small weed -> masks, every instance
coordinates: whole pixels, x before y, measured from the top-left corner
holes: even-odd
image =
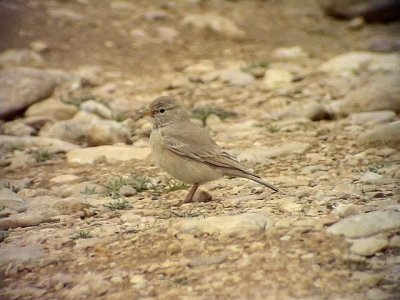
[[[369,171],[374,173],[378,173],[380,168],[378,166],[374,165],[370,166],[368,166],[368,169]]]
[[[241,70],[245,72],[249,73],[258,78],[259,78],[263,77],[265,72],[269,65],[267,62],[257,62],[259,63],[255,63],[251,64],[241,67]]]
[[[39,150],[31,152],[37,163],[38,162],[44,162],[53,158],[53,154],[49,152],[46,150]]]
[[[188,284],[188,280],[186,276],[180,276],[178,277],[173,281],[177,284],[180,285],[186,285]]]
[[[10,190],[15,193],[16,193],[20,190],[17,186],[13,186],[10,182],[6,182],[1,185],[3,186],[0,186],[0,189],[3,188],[9,189]]]
[[[257,68],[267,68],[269,67],[269,63],[264,61],[263,62],[259,62],[251,64],[248,65],[242,68],[242,70],[246,71],[247,70]]]
[[[226,111],[218,108],[212,107],[202,107],[200,108],[194,109],[192,112],[192,117],[201,120],[204,126],[206,125],[206,121],[208,117],[212,114],[214,114],[221,118],[223,120],[229,117],[232,117],[237,115],[235,113]]]
[[[109,179],[107,183],[104,187],[105,187],[105,190],[103,191],[103,195],[106,196],[116,199],[121,197],[119,190],[124,184],[123,178],[121,177],[116,177],[118,178],[113,178]]]
[[[16,150],[20,151],[24,150],[25,145],[22,143],[13,143],[11,144],[6,146],[7,151],[11,152],[18,151]]]
[[[60,100],[66,104],[73,105],[79,107],[83,102],[94,99],[94,97],[92,96],[85,96],[81,97],[72,98],[64,99]]]
[[[80,239],[86,239],[91,238],[93,237],[89,231],[79,231],[77,235],[72,238],[73,240]]]
[[[109,180],[104,187],[103,195],[115,199],[120,199],[122,196],[120,190],[122,186],[130,186],[134,188],[138,192],[149,191],[153,195],[158,196],[162,194],[167,193],[174,191],[185,189],[189,187],[188,185],[171,179],[168,180],[165,185],[159,184],[153,184],[150,178],[145,176],[132,176],[125,178],[120,176],[118,177],[109,179]]]
[[[132,187],[136,189],[136,191],[141,192],[146,190],[150,190],[154,185],[153,185],[148,177],[144,176],[139,176],[137,177],[132,177],[127,179],[126,185],[132,186]]]
[[[178,182],[174,180],[170,179],[167,183],[167,184],[163,190],[167,193],[169,192],[186,189],[189,188],[189,185],[186,184],[181,182]]]
[[[190,210],[185,212],[181,212],[170,210],[165,210],[163,214],[159,216],[160,219],[164,219],[177,218],[175,217],[182,218],[188,218],[201,217],[199,216],[205,217],[206,214],[205,214],[204,210],[198,208],[197,205],[193,205],[191,209]]]
[[[353,171],[357,173],[364,173],[368,171],[375,173],[380,173],[382,168],[383,169],[391,166],[394,164],[399,163],[397,162],[379,162],[381,163],[370,164],[372,165],[353,168]]]
[[[131,206],[127,200],[123,199],[118,199],[114,201],[113,201],[103,205],[103,206],[108,208],[113,211],[116,210],[124,210],[130,208],[131,208]]]
[[[5,208],[5,206],[4,205],[0,205],[0,211],[4,210]]]
[[[81,194],[89,195],[93,195],[97,193],[96,190],[96,188],[95,187],[91,188],[90,189],[87,185],[83,191],[81,191]]]
[[[280,130],[277,124],[273,123],[271,123],[267,125],[267,128],[269,132],[274,133],[279,131]]]
[[[103,194],[112,198],[117,199],[121,197],[120,190],[121,186],[130,186],[136,189],[137,192],[141,192],[146,190],[150,190],[155,187],[151,182],[149,178],[145,176],[136,176],[138,177],[131,176],[127,178],[124,178],[120,176],[115,178],[110,179],[105,186],[105,190],[104,190]]]

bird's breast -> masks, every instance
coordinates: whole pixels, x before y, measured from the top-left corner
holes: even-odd
[[[157,164],[160,167],[165,171],[177,179],[184,182],[193,184],[194,183],[202,183],[214,180],[219,178],[222,176],[222,172],[217,168],[212,167],[206,164],[192,159],[188,157],[185,157],[175,153],[166,147],[165,146],[163,140],[163,135],[161,129],[151,131],[150,142],[152,149],[152,155],[154,160]]]

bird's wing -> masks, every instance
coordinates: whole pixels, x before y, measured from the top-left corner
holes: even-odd
[[[184,126],[180,126],[178,131],[177,127],[165,130],[162,138],[164,147],[173,152],[184,157],[209,164],[218,167],[240,170],[248,174],[252,174],[231,155],[223,150],[212,140],[207,131],[191,123],[190,125]]]

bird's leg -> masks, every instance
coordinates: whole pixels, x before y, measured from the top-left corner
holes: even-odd
[[[193,185],[190,190],[183,203],[186,203],[193,202],[193,197],[195,193],[199,186],[198,184],[193,184]]]

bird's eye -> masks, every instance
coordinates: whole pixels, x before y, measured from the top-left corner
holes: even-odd
[[[161,113],[164,113],[166,111],[164,110],[166,109],[163,108],[159,109],[160,114]]]

